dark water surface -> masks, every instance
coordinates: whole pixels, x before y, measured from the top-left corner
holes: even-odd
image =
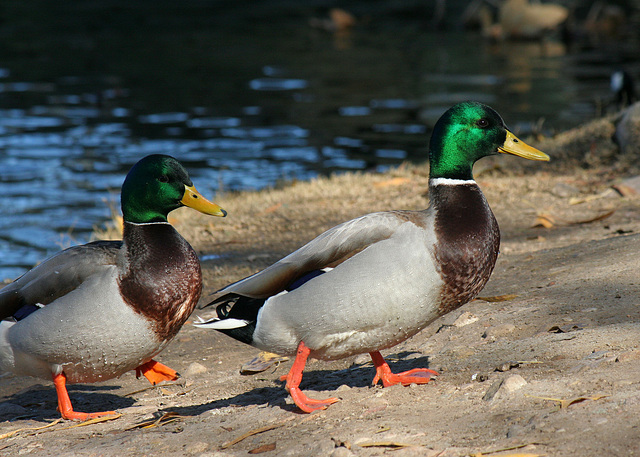
[[[475,32],[431,30],[428,17],[383,17],[378,9],[344,38],[309,26],[308,19],[323,12],[310,7],[295,7],[286,2],[230,2],[157,2],[130,7],[126,2],[74,2],[71,6],[45,2],[3,2],[0,26],[0,180],[0,278],[13,278],[58,249],[89,240],[92,229],[110,218],[110,206],[118,206],[118,190],[130,166],[148,153],[172,154],[186,165],[199,191],[212,198],[221,190],[260,189],[283,181],[354,170],[382,170],[406,161],[424,162],[431,125],[448,106],[468,98],[494,105],[515,132],[528,132],[535,128],[547,133],[572,127],[599,114],[599,101],[609,99],[609,74],[619,64],[638,70],[638,59],[629,58],[627,48],[614,44],[601,48],[569,47],[559,42],[490,44]]]

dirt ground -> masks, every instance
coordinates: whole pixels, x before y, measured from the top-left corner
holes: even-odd
[[[614,167],[571,167],[542,163],[522,165],[521,158],[497,158],[478,163],[475,174],[500,223],[502,236],[501,252],[493,276],[479,298],[440,318],[414,337],[384,353],[395,372],[422,366],[437,370],[441,375],[428,385],[384,388],[370,386],[374,371],[367,355],[331,362],[309,361],[301,388],[314,398],[337,396],[342,400],[323,411],[308,415],[298,412],[278,379],[290,368],[291,359],[246,377],[238,370],[260,352],[214,331],[200,330],[187,323],[173,342],[157,359],[182,373],[180,381],[154,387],[130,374],[99,384],[70,386],[70,394],[76,410],[85,411],[115,409],[122,415],[116,419],[88,424],[57,421],[56,396],[51,382],[6,375],[0,377],[0,455],[102,456],[179,455],[208,457],[256,454],[290,456],[445,456],[488,455],[571,456],[640,455],[640,195],[633,192],[634,181]],[[261,269],[336,223],[365,213],[385,209],[417,209],[426,207],[427,167],[409,166],[384,174],[347,175],[253,193],[219,195],[215,201],[229,211],[228,219],[215,219],[180,210],[172,221],[203,257],[205,291],[201,303],[217,288]]]

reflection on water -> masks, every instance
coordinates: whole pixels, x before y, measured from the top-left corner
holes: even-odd
[[[331,34],[308,27],[305,10],[264,21],[234,10],[221,15],[214,10],[191,8],[176,14],[174,10],[134,11],[129,10],[85,11],[85,17],[65,13],[67,7],[41,2],[41,8],[22,8],[16,3],[0,29],[8,46],[0,51],[0,190],[2,194],[0,229],[0,278],[13,278],[61,247],[89,240],[92,229],[110,217],[110,206],[118,206],[118,190],[130,166],[148,153],[172,154],[185,164],[201,193],[210,196],[221,190],[258,189],[276,184],[279,180],[306,179],[332,172],[350,170],[382,170],[406,160],[424,161],[431,126],[446,108],[460,100],[475,99],[494,105],[516,132],[542,123],[547,132],[571,127],[596,115],[596,100],[608,97],[608,78],[616,57],[610,54],[586,59],[555,42],[486,44],[475,33],[424,31],[421,26],[374,21],[335,41]]]

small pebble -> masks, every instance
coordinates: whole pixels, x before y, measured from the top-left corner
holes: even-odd
[[[515,325],[509,323],[505,323],[500,325],[490,327],[486,329],[482,336],[484,338],[495,339],[499,337],[505,336],[511,333],[516,330]]]
[[[522,376],[515,374],[517,375],[512,375],[505,379],[501,385],[500,390],[504,390],[506,392],[510,393],[520,389],[528,383]]]
[[[479,320],[479,318],[471,313],[467,311],[465,312],[464,312],[454,321],[452,325],[456,327],[462,327],[473,323]]]
[[[184,373],[185,377],[189,377],[205,373],[209,370],[205,367],[205,366],[197,362],[192,362],[188,367]]]

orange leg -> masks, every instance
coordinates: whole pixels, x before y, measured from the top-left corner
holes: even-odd
[[[58,409],[64,419],[73,420],[78,420],[82,421],[93,418],[118,414],[114,411],[110,411],[91,413],[74,412],[66,387],[66,376],[63,372],[59,374],[52,376],[58,399]]]
[[[150,361],[137,367],[136,370],[136,377],[138,378],[142,375],[146,377],[153,386],[163,381],[171,381],[179,379],[179,374],[174,370],[154,360],[150,360]]]
[[[438,372],[424,368],[418,368],[396,374],[392,373],[389,366],[380,353],[377,351],[375,352],[371,352],[370,355],[376,368],[376,375],[373,380],[373,385],[377,384],[381,379],[384,387],[388,387],[400,383],[404,386],[409,385],[413,383],[418,384],[424,384],[429,382],[433,376],[437,376]]]
[[[316,410],[325,409],[330,405],[338,401],[338,398],[330,398],[323,400],[317,400],[309,398],[299,389],[299,385],[302,379],[302,374],[308,357],[310,353],[310,349],[301,341],[298,346],[295,360],[288,374],[280,378],[281,382],[286,380],[286,388],[295,403],[303,412],[310,413]]]

